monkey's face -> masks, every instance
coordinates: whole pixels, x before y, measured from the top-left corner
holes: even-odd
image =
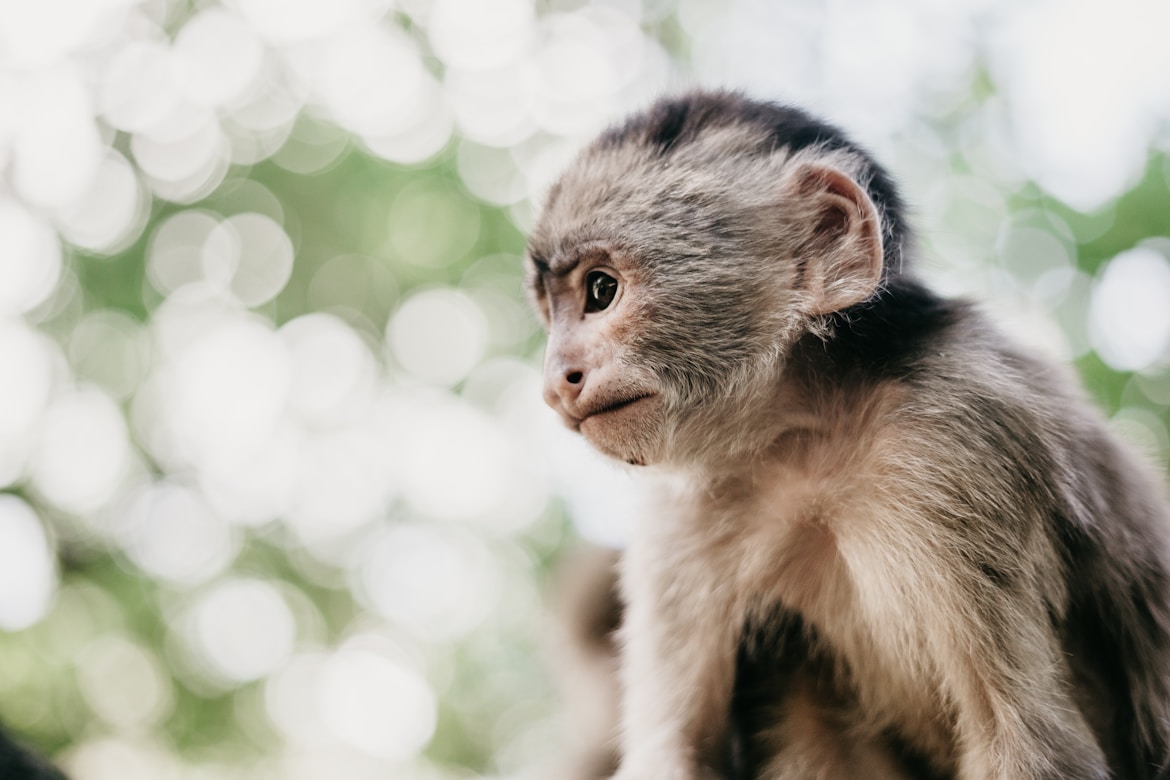
[[[599,145],[589,150],[559,179],[531,236],[527,268],[529,292],[549,334],[544,371],[544,397],[568,425],[607,455],[635,464],[718,461],[759,446],[769,434],[752,421],[767,418],[791,347],[820,317],[866,299],[878,286],[883,263],[876,210],[861,187],[844,173],[819,159],[793,158],[782,152],[762,154],[752,133],[731,128],[667,159],[635,143]]]
[[[658,460],[661,452],[664,408],[661,383],[637,357],[633,335],[647,327],[645,302],[649,299],[636,266],[624,255],[593,244],[557,258],[552,265],[542,259],[532,259],[530,285],[536,307],[549,332],[544,369],[544,398],[570,428],[579,432],[600,451],[628,463],[640,465]]]

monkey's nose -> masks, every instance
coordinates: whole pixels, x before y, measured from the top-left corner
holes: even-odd
[[[572,368],[561,371],[550,371],[546,377],[544,392],[546,402],[555,408],[562,407],[570,407],[578,398],[585,384],[585,371],[578,368]]]

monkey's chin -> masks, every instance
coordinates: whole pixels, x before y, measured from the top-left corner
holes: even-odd
[[[616,409],[588,416],[578,423],[578,430],[591,445],[605,455],[631,465],[648,465],[660,459],[661,408],[659,399],[654,396],[648,396]]]

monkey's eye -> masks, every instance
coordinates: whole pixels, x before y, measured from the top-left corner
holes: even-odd
[[[587,293],[586,312],[594,312],[606,309],[613,301],[618,288],[618,281],[605,272],[595,270],[588,273],[585,280]]]

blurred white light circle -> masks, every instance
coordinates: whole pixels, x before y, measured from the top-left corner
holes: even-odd
[[[174,203],[186,204],[195,202],[211,194],[223,180],[230,168],[231,161],[225,141],[222,149],[222,153],[206,160],[204,167],[184,178],[177,180],[164,180],[148,176],[146,181],[157,198]]]
[[[1143,454],[1149,463],[1154,464],[1160,469],[1165,470],[1170,454],[1170,438],[1164,417],[1147,408],[1137,407],[1125,407],[1110,419],[1110,427]]]
[[[56,590],[57,578],[55,559],[39,517],[29,505],[16,496],[0,494],[0,629],[7,631],[19,631],[37,622],[47,613]]]
[[[202,280],[217,291],[227,291],[242,259],[241,235],[233,229],[224,227],[221,221],[210,232],[204,245],[201,258],[202,272]]]
[[[391,760],[409,758],[425,747],[433,736],[437,722],[437,701],[434,693],[426,681],[417,673],[380,654],[365,650],[347,648],[338,652],[325,663],[320,680],[320,704],[324,722],[331,732],[343,742],[373,755]]]
[[[208,212],[197,210],[185,210],[167,218],[155,231],[149,242],[146,267],[147,276],[154,288],[165,296],[186,285],[202,281],[204,277],[203,255],[205,242],[218,223],[218,217]]]
[[[148,179],[156,193],[171,200],[179,200],[201,191],[226,163],[228,156],[228,145],[218,120],[210,112],[193,112],[189,118],[191,123],[185,123],[181,134],[173,136],[168,132],[165,138],[137,132],[131,139],[130,146],[136,162]]]
[[[518,202],[532,194],[527,179],[520,170],[509,150],[482,146],[465,141],[459,145],[456,161],[461,180],[473,194],[485,202],[497,205],[510,205]]]
[[[291,372],[289,405],[309,425],[327,425],[351,418],[369,403],[376,377],[376,368],[373,356],[364,341],[345,322],[330,314],[314,313],[297,318],[285,324],[279,331],[290,356]]]
[[[282,668],[272,674],[265,683],[265,708],[269,718],[286,742],[300,744],[319,744],[329,741],[319,704],[319,692],[318,685],[327,656],[320,652],[303,652],[294,655]]]
[[[0,383],[0,448],[7,441],[28,430],[39,421],[53,385],[55,356],[49,340],[20,321],[8,321],[0,318],[0,377],[4,378]]]
[[[422,115],[424,91],[427,85],[426,73],[413,42],[400,28],[354,27],[328,41],[313,76],[314,87],[335,120],[345,128],[362,135],[378,135],[402,132],[413,126]]]
[[[293,489],[293,500],[287,515],[287,521],[311,550],[315,545],[344,535],[384,515],[388,510],[395,491],[394,482],[390,479],[391,465],[385,443],[372,431],[354,429],[337,430],[306,437],[302,450],[298,478]]]
[[[138,729],[156,724],[169,713],[173,701],[169,675],[163,671],[157,658],[149,649],[125,637],[108,635],[97,638],[86,646],[77,659],[77,679],[80,692],[94,713],[105,722],[119,729]]]
[[[448,105],[432,76],[425,74],[424,86],[417,100],[417,112],[412,125],[390,132],[361,135],[362,141],[373,155],[404,165],[413,165],[423,163],[444,149],[453,133],[453,121]]]
[[[5,52],[6,66],[17,71],[30,69],[55,62],[100,37],[102,31],[121,26],[122,20],[132,3],[127,0],[40,0],[36,2],[0,2],[0,51]]]
[[[221,583],[202,597],[194,608],[193,619],[194,637],[216,674],[231,682],[240,683],[265,677],[279,667],[291,653],[296,639],[296,626],[292,612],[283,596],[269,583],[254,579],[238,579]]]
[[[394,355],[405,370],[418,377],[440,385],[452,385],[465,378],[485,354],[487,343],[487,321],[477,304],[467,295],[456,290],[440,288],[416,293],[401,305],[390,320],[388,339]]]
[[[616,106],[616,98],[627,77],[627,71],[618,72],[617,62],[627,65],[628,59],[616,58],[610,50],[613,38],[626,32],[616,25],[604,30],[592,17],[582,13],[551,15],[542,22],[544,34],[529,63],[529,76],[533,86],[532,111],[538,125],[553,134],[578,137],[591,133],[609,119]]]
[[[202,254],[202,265],[205,279],[214,286],[226,288],[246,307],[259,306],[274,298],[283,288],[291,276],[294,258],[292,242],[281,226],[268,216],[255,213],[242,213],[228,218],[214,227],[207,237]]]
[[[199,471],[199,482],[201,490],[216,513],[233,523],[252,526],[257,526],[287,514],[291,506],[302,460],[304,434],[290,423],[279,424],[271,436],[245,460],[215,460],[203,463]]]
[[[1170,346],[1170,262],[1159,252],[1147,247],[1140,247],[1118,254],[1108,263],[1093,289],[1089,310],[1091,340],[1095,350],[1113,368],[1124,371],[1141,371],[1164,359]]]
[[[631,533],[652,497],[652,491],[646,482],[633,479],[629,471],[603,457],[585,442],[582,437],[567,430],[554,412],[546,407],[538,412],[543,423],[535,449],[546,454],[546,464],[554,491],[565,501],[575,528],[582,538],[603,546],[622,548],[630,541]],[[540,390],[539,379],[534,377],[530,397],[539,397]]]
[[[94,122],[91,96],[84,74],[75,66],[61,66],[28,74],[16,82],[16,100],[12,139],[11,180],[14,189],[27,203],[48,208],[60,207],[80,197],[89,185],[103,157],[103,145]]]
[[[225,116],[225,123],[239,131],[249,131],[269,139],[278,137],[285,140],[292,131],[299,118],[308,96],[308,89],[291,70],[287,63],[281,63],[281,66],[267,65],[261,77],[263,87],[247,93],[242,104],[233,106]],[[331,127],[329,132],[343,136],[337,129]]]
[[[1072,279],[1067,274],[1076,266],[1068,242],[1063,240],[1052,231],[1024,225],[1013,225],[1002,231],[998,241],[997,250],[1004,268],[1013,276],[1038,290],[1037,282],[1048,275],[1050,285],[1057,278]],[[1050,291],[1049,296],[1059,297]],[[1065,272],[1059,277],[1051,276]]]
[[[1089,336],[1090,327],[1087,314],[1089,310],[1093,284],[1092,278],[1084,272],[1077,270],[1069,273],[1068,277],[1054,286],[1064,292],[1060,300],[1050,304],[1050,315],[1058,324],[1069,347],[1068,360],[1077,359],[1089,352],[1092,348]]]
[[[274,127],[259,129],[251,128],[237,121],[238,113],[224,121],[224,129],[230,148],[230,160],[235,165],[252,165],[270,157],[279,150],[291,134],[293,124],[291,119]]]
[[[71,243],[89,251],[112,254],[125,248],[137,239],[145,225],[149,214],[149,206],[144,197],[145,193],[131,165],[118,151],[110,149],[107,153],[90,186],[81,197],[59,210],[56,215],[56,223],[63,236]]]
[[[435,51],[447,65],[463,68],[479,68],[497,66],[520,57],[527,49],[535,33],[535,15],[532,0],[497,0],[491,3],[484,3],[477,0],[437,0],[432,10],[428,23],[430,39]]]
[[[1046,0],[1021,6],[1020,12],[1005,16],[1007,22],[996,38],[990,62],[1011,106],[1019,160],[1029,174],[1048,191],[1083,212],[1099,209],[1138,181],[1147,161],[1147,146],[1158,125],[1167,119],[1170,87],[1163,74],[1170,71],[1170,49],[1163,45],[1162,33],[1170,24],[1170,5],[1146,0],[1120,0],[1111,7],[1111,20],[1102,20],[1099,5],[1091,0]],[[1088,40],[1107,57],[1085,57],[1084,43]]]
[[[108,396],[95,388],[86,388],[55,399],[45,413],[39,442],[32,459],[30,473],[33,486],[51,503],[59,508],[78,514],[94,511],[108,501],[127,473],[130,450],[124,419],[116,403]]]
[[[231,3],[236,6],[261,35],[277,43],[284,43],[327,36],[351,22],[373,23],[388,4],[388,0],[297,0],[235,0]]]
[[[384,437],[397,443],[402,488],[406,499],[415,510],[427,517],[475,521],[498,532],[513,532],[529,526],[540,514],[547,498],[522,457],[516,440],[500,422],[465,403],[446,396],[416,394],[386,400]]]
[[[273,156],[273,161],[282,168],[291,172],[304,175],[322,172],[339,160],[349,148],[349,135],[340,129],[304,115],[297,119],[291,133],[284,144]]]
[[[431,641],[454,641],[470,633],[486,618],[499,596],[500,576],[486,550],[471,538],[442,532],[432,525],[392,525],[363,548],[358,573],[360,592],[378,613]]]
[[[469,294],[477,301],[489,322],[489,344],[493,347],[499,347],[511,350],[523,349],[539,326],[521,298],[513,293],[486,287],[470,290]]]
[[[927,4],[905,3],[881,7],[871,3],[827,4],[815,38],[787,24],[782,40],[775,41],[768,51],[780,55],[769,59],[762,76],[801,84],[809,100],[819,100],[830,115],[868,135],[864,141],[899,132],[916,109],[929,102],[922,93],[933,96],[951,90],[967,90],[972,76],[975,46],[966,43],[975,11],[966,3]],[[747,33],[759,44],[764,44],[771,25]],[[810,89],[806,74],[811,67],[817,69],[823,82]],[[777,17],[785,12],[794,15],[788,6],[776,4],[773,24],[784,21]],[[774,83],[772,94],[791,92],[779,83]],[[883,64],[879,69],[872,66],[877,60]],[[799,51],[799,57],[785,56]]]
[[[148,574],[166,581],[181,584],[195,584],[206,580],[223,570],[231,560],[234,550],[234,540],[227,524],[212,511],[201,496],[189,488],[168,482],[142,487],[130,498],[125,517],[126,524],[124,546],[131,559]]]
[[[449,67],[444,76],[446,92],[450,99],[454,116],[463,136],[475,142],[498,147],[511,147],[529,137],[535,130],[535,125],[527,107],[527,84],[520,63],[510,63],[506,66],[488,69],[460,69]]]
[[[181,85],[176,75],[170,48],[164,42],[139,39],[128,43],[117,51],[103,72],[98,97],[99,108],[106,121],[119,130],[135,133],[147,131],[164,121],[181,106],[182,98]]]
[[[187,97],[197,104],[209,107],[228,105],[242,97],[258,80],[264,60],[264,51],[253,30],[235,14],[221,8],[211,8],[202,11],[186,20],[173,41],[176,67]]]
[[[47,299],[54,289],[61,274],[62,260],[61,250],[56,234],[45,220],[12,201],[0,200],[0,234],[4,242],[3,253],[0,257],[0,314],[19,314],[29,311]]]
[[[263,444],[281,418],[287,401],[289,370],[287,354],[280,339],[266,326],[249,320],[228,319],[212,323],[210,331],[196,336],[182,351],[172,356],[173,364],[167,374],[167,394],[164,399],[166,420],[180,450],[193,463],[240,460]]]
[[[140,739],[105,737],[87,740],[69,751],[65,767],[71,776],[83,780],[182,780],[185,773],[185,768],[178,756],[157,744]]]
[[[539,142],[526,144],[523,148],[514,152],[514,157],[527,179],[529,197],[544,195],[580,150],[577,143],[569,139],[544,137]]]

